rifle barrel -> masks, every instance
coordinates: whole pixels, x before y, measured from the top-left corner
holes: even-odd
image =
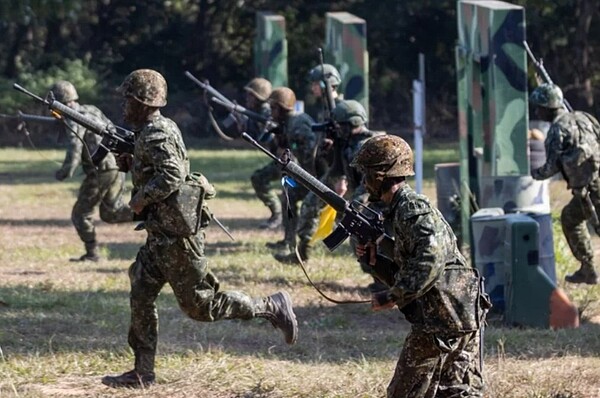
[[[251,111],[244,107],[237,104],[231,102],[227,102],[223,101],[217,97],[212,97],[211,100],[216,103],[226,108],[231,112],[236,112],[244,115],[254,120],[262,123],[266,123],[270,121],[270,118],[266,117],[265,116],[253,111]]]
[[[29,91],[23,87],[16,83],[14,83],[13,86],[13,88],[21,92],[26,94],[26,95],[30,96],[43,103],[48,104],[48,101],[40,97]]]
[[[244,131],[241,135],[244,140],[245,140],[260,150],[264,153],[269,157],[279,163],[283,166],[283,162],[276,156],[260,144],[253,138],[245,132]]]
[[[274,160],[282,167],[282,171],[286,172],[289,176],[312,192],[338,212],[343,212],[349,207],[349,203],[344,198],[328,187],[296,163],[292,161],[284,161],[278,158],[246,133],[242,133],[242,138],[244,139],[260,150]]]
[[[216,97],[222,101],[229,104],[234,105],[230,100],[214,88],[207,82],[202,82],[194,76],[188,71],[187,72],[186,70],[185,75],[187,77],[195,83],[204,90],[208,92],[213,96]]]

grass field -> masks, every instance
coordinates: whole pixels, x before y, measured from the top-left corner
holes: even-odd
[[[240,289],[259,297],[285,288],[293,297],[300,328],[299,343],[289,348],[279,333],[263,320],[199,323],[186,318],[178,308],[170,288],[166,286],[158,300],[160,320],[159,355],[157,359],[157,384],[147,390],[113,390],[100,383],[101,376],[131,370],[133,359],[126,340],[129,318],[127,270],[146,234],[133,231],[134,224],[109,225],[98,221],[97,230],[103,260],[97,263],[72,263],[67,260],[82,254],[82,246],[69,219],[81,176],[59,183],[52,177],[64,153],[54,150],[0,149],[0,397],[214,397],[218,398],[357,397],[383,397],[409,326],[395,310],[373,313],[367,304],[334,305],[321,298],[310,286],[299,268],[276,263],[264,243],[280,239],[282,231],[262,231],[256,227],[269,213],[254,196],[248,179],[252,171],[268,161],[258,152],[246,150],[190,150],[194,170],[202,171],[215,185],[219,193],[210,208],[237,238],[234,243],[215,225],[207,229],[207,248],[212,270],[217,274],[224,289]],[[485,356],[486,398],[600,398],[600,288],[563,286],[570,298],[583,310],[582,327],[572,330],[510,329],[493,320],[485,335]],[[328,294],[339,299],[367,299],[368,278],[361,273],[347,245],[330,254],[321,247],[307,266],[309,274]],[[435,199],[432,164],[457,160],[457,150],[443,147],[425,153],[426,194]],[[557,271],[560,279],[576,267],[559,229],[555,228]],[[553,209],[559,210],[568,196],[560,182],[553,184]]]

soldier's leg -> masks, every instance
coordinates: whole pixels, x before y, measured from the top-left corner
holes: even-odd
[[[125,174],[116,170],[110,170],[99,173],[99,177],[101,188],[103,195],[100,204],[100,218],[107,223],[118,223],[133,221],[133,212],[126,202],[123,200],[125,179]]]
[[[271,217],[264,223],[260,227],[273,229],[279,227],[282,221],[282,215],[281,202],[278,195],[278,191],[271,189],[272,182],[277,181],[281,178],[281,172],[280,167],[274,162],[272,162],[267,165],[255,171],[251,177],[251,182],[257,196],[269,209],[271,212]]]
[[[392,379],[387,389],[387,398],[434,398],[438,387],[440,364],[442,363],[444,354],[438,349],[435,343],[433,335],[412,330],[407,336]]]
[[[310,191],[303,201],[300,210],[300,214],[297,232],[299,240],[299,251],[303,260],[307,260],[310,256],[313,245],[311,241],[319,226],[320,216],[322,210],[326,207],[326,203],[320,199],[313,193]]]
[[[77,199],[73,207],[71,217],[72,222],[80,238],[84,242],[86,249],[86,253],[77,260],[83,261],[88,260],[97,262],[98,258],[95,229],[93,221],[93,216],[94,210],[101,200],[101,193],[99,184],[96,175],[87,175],[84,179],[80,187]]]
[[[462,397],[476,398],[483,397],[483,381],[478,366],[479,341],[477,332],[448,336],[419,332],[413,329],[407,337],[392,380],[388,387],[387,394],[388,398],[439,398]]]
[[[436,397],[442,398],[459,397],[483,397],[484,381],[480,370],[479,357],[480,341],[478,332],[473,332],[456,337],[447,337],[437,336],[438,346],[441,351],[447,354],[441,371],[441,375],[438,390]]]
[[[296,236],[297,232],[300,206],[304,198],[307,196],[308,192],[304,187],[299,186],[287,189],[287,196],[284,201],[288,207],[288,213],[284,221],[284,240],[285,244],[283,249],[273,256],[279,261],[288,263],[292,255],[297,263],[295,252],[297,241]]]
[[[134,263],[129,267],[129,275],[131,287],[130,295],[131,321],[128,337],[128,341],[135,355],[135,370],[141,373],[153,372],[158,336],[158,315],[155,302],[160,291],[167,281],[161,270],[162,266],[160,255],[162,251],[160,245],[152,241],[153,237],[149,236],[146,245],[141,248]]]
[[[208,270],[207,259],[204,255],[202,237],[197,236],[185,239],[179,239],[173,244],[161,251],[160,256],[156,261],[161,261],[164,274],[172,288],[182,310],[191,318],[199,321],[210,322],[226,319],[241,319],[246,320],[258,317],[265,317],[272,321],[274,325],[283,331],[287,342],[291,344],[296,341],[297,326],[294,313],[291,308],[291,300],[287,294],[280,294],[262,298],[253,298],[243,292],[237,291],[221,291],[217,278]]]
[[[596,179],[592,181],[588,187],[589,189],[590,197],[595,209],[597,214],[600,215],[600,178],[596,178]],[[596,231],[596,233],[600,235],[600,231]]]
[[[581,264],[580,269],[573,274],[565,276],[565,281],[573,283],[585,283],[594,284],[598,282],[598,278],[594,270],[593,261],[594,254],[591,245],[590,235],[588,231],[587,224],[581,200],[578,196],[573,196],[571,200],[563,209],[561,215],[561,222],[564,233],[570,248],[574,256]]]
[[[129,275],[131,288],[130,293],[130,300],[131,318],[128,336],[128,342],[134,353],[135,360],[134,369],[117,376],[106,376],[102,378],[102,383],[112,387],[142,388],[154,383],[155,379],[154,368],[158,334],[158,316],[155,301],[160,291],[165,284],[165,280],[155,261],[155,255],[153,238],[149,236],[148,240],[138,253],[135,262],[129,267]]]

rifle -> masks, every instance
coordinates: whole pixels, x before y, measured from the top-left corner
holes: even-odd
[[[572,189],[573,196],[577,196],[581,199],[585,217],[590,221],[596,233],[600,236],[600,220],[593,204],[590,198],[589,191],[586,187],[579,189]],[[554,84],[543,64],[543,60],[541,58],[537,60],[531,50],[526,41],[523,42],[526,51],[531,59],[535,67],[538,74],[545,83]],[[569,112],[573,112],[573,108],[565,98],[563,98],[563,107]],[[560,170],[564,180],[568,182],[568,179],[561,165]]]
[[[333,117],[333,111],[336,107],[335,103],[335,99],[333,97],[333,89],[329,80],[330,76],[325,74],[324,61],[323,52],[322,48],[318,48],[319,58],[322,73],[322,77],[325,88],[324,95],[325,96],[324,101],[326,107],[327,113],[325,118],[331,120]]]
[[[246,133],[242,133],[242,138],[274,160],[281,168],[283,173],[291,177],[337,211],[343,214],[341,221],[333,232],[322,241],[331,252],[345,241],[348,237],[353,236],[362,244],[373,242],[377,243],[378,249],[376,264],[372,267],[372,275],[388,286],[392,286],[396,283],[394,276],[397,270],[397,265],[393,262],[394,239],[385,232],[383,224],[383,216],[378,212],[357,201],[349,202],[318,180],[287,156],[279,158],[261,145]]]
[[[187,70],[184,75],[195,83],[206,92],[211,95],[211,101],[212,101],[226,108],[231,113],[236,113],[244,115],[264,125],[263,132],[264,133],[278,128],[278,124],[271,118],[250,110],[230,100],[213,87],[207,82],[202,82],[194,76]]]
[[[596,212],[595,207],[590,197],[589,191],[590,190],[586,187],[579,189],[573,189],[572,191],[573,195],[580,198],[582,203],[582,207],[585,218],[590,221],[596,233],[596,234],[600,236],[600,221]]]
[[[16,115],[12,115],[4,114],[0,113],[0,118],[15,120],[22,122],[35,122],[55,124],[60,124],[60,118],[48,116],[35,115],[22,113],[21,111],[18,111]]]
[[[277,128],[278,124],[273,120],[269,117],[263,115],[249,110],[240,105],[237,104],[230,101],[226,102],[223,101],[217,97],[212,97],[211,100],[216,103],[224,107],[231,113],[237,113],[242,114],[258,122],[263,124],[265,129],[269,131]]]
[[[540,57],[539,61],[538,61],[531,50],[526,41],[523,42],[524,47],[528,55],[535,67],[536,71],[538,75],[544,83],[554,84],[550,76],[545,68],[543,64],[543,61]],[[573,108],[565,98],[563,98],[563,105],[568,112],[573,112]]]
[[[92,162],[97,166],[104,158],[109,151],[117,154],[124,153],[128,153],[133,154],[134,148],[134,133],[121,127],[115,126],[111,124],[106,124],[93,118],[87,116],[60,102],[55,99],[53,93],[49,92],[46,98],[44,99],[30,92],[15,82],[13,88],[27,95],[48,106],[52,113],[68,119],[82,126],[98,135],[103,137],[98,147],[92,156]],[[117,133],[118,129],[123,133]]]

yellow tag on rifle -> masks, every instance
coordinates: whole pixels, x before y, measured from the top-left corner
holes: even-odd
[[[317,230],[314,234],[311,239],[311,243],[316,242],[314,241],[322,240],[330,234],[333,230],[336,216],[336,212],[330,205],[326,205],[323,209],[320,214],[319,222],[319,226]]]

